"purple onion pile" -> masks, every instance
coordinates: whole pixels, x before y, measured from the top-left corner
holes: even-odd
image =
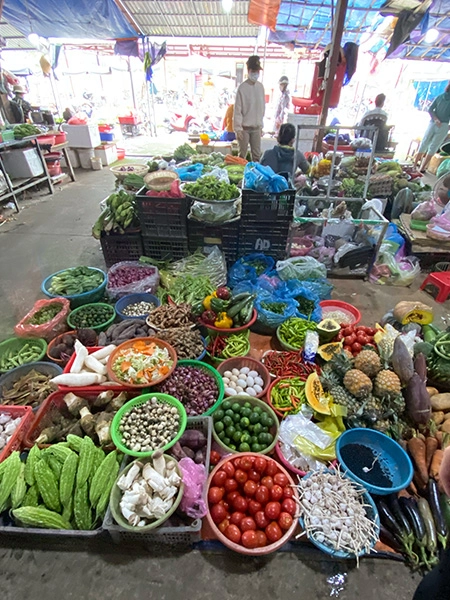
[[[171,376],[161,384],[158,388],[160,392],[168,394],[179,400],[185,408],[188,416],[195,416],[203,414],[214,404],[218,397],[219,393],[218,385],[214,377],[201,368],[188,366],[177,366]]]
[[[124,265],[113,269],[108,274],[108,288],[114,288],[121,287],[141,280],[145,278],[155,276],[156,270],[153,266],[138,266]]]

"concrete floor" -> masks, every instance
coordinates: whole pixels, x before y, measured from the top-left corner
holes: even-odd
[[[307,597],[318,599],[330,597],[332,590],[326,579],[339,572],[349,573],[344,588],[339,595],[340,600],[365,599],[410,600],[419,580],[400,563],[389,560],[364,559],[358,571],[353,565],[336,562],[313,550],[304,549],[300,554],[281,553],[264,559],[250,560],[231,554],[203,554],[197,551],[177,556],[153,556],[113,546],[106,543],[88,549],[71,544],[66,550],[53,549],[47,544],[31,548],[28,542],[14,545],[0,538],[0,573],[3,600],[30,600],[53,596],[82,599],[139,598],[146,597],[164,600],[193,596],[204,598],[219,596],[225,600],[239,596],[243,600],[258,596],[263,600],[286,596],[293,599]],[[0,340],[12,335],[14,325],[41,295],[40,284],[46,276],[65,267],[79,265],[104,266],[100,245],[91,235],[91,227],[99,213],[99,202],[111,192],[114,184],[113,176],[106,169],[100,172],[78,171],[78,182],[64,185],[54,196],[38,195],[22,204],[24,210],[0,227],[0,254],[2,261],[0,284],[0,304],[3,310],[0,325]],[[334,298],[353,302],[363,312],[363,323],[373,323],[400,299],[415,298],[437,305],[423,292],[418,291],[419,281],[410,289],[376,286],[360,281],[335,281]],[[448,307],[442,306],[437,309],[438,315],[445,315]]]

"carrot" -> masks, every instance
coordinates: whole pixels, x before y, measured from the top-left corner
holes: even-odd
[[[435,451],[433,458],[431,462],[430,471],[430,476],[436,480],[437,481],[439,481],[439,473],[441,465],[444,455],[444,451],[440,449],[439,449]]]
[[[450,492],[450,449],[446,449],[443,453],[443,457],[442,462],[440,466],[440,471],[439,476],[440,474],[439,482],[440,488],[443,489],[446,495],[449,496]]]
[[[435,437],[431,437],[431,436],[426,438],[426,457],[427,471],[430,468],[433,456],[435,452],[438,448],[438,441]]]
[[[121,370],[123,373],[127,371],[131,366],[131,362],[127,361],[123,361],[121,364]]]
[[[408,450],[411,456],[416,467],[416,469],[425,486],[428,482],[428,473],[426,457],[426,446],[424,442],[418,437],[412,437],[408,442]]]
[[[443,446],[443,432],[439,431],[436,431],[435,436],[438,442],[438,448],[442,448]]]
[[[414,471],[413,481],[419,495],[424,493],[426,489],[426,485],[417,471]]]
[[[240,157],[231,155],[232,154],[227,154],[229,155],[226,155],[224,160],[226,164],[230,165],[234,164],[235,165],[241,165],[245,166],[246,165],[248,161]]]
[[[160,374],[165,375],[170,371],[168,370],[170,370],[168,366],[162,366],[159,370]]]

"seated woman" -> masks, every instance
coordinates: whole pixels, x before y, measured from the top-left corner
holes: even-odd
[[[266,150],[261,160],[261,164],[265,166],[269,166],[277,173],[283,173],[292,174],[294,166],[294,162],[295,150],[293,146],[295,139],[296,131],[294,125],[288,123],[281,125],[277,139],[279,144],[270,150]],[[297,150],[295,169],[300,168],[303,173],[307,173],[310,166],[304,155]]]

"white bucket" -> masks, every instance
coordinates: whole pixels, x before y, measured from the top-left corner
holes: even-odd
[[[102,170],[103,167],[101,158],[97,157],[91,157],[90,161],[93,170]]]
[[[91,158],[94,158],[95,154],[94,149],[84,149],[78,148],[77,150],[81,166],[81,168],[86,169],[92,169]]]

